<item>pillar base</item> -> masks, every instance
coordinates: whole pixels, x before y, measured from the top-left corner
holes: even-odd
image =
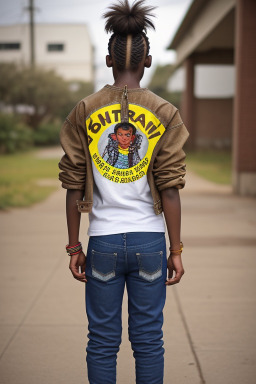
[[[256,172],[235,172],[233,175],[233,188],[234,192],[242,196],[255,196],[256,198]]]

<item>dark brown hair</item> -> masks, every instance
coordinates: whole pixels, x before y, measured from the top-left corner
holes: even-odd
[[[121,122],[117,124],[116,124],[114,129],[114,133],[117,134],[117,130],[120,128],[124,129],[122,130],[127,130],[132,129],[132,134],[135,135],[136,131],[136,127],[132,124],[128,122]]]
[[[119,70],[130,69],[135,70],[144,57],[149,54],[149,42],[146,34],[147,28],[151,28],[155,29],[154,23],[149,18],[154,16],[151,12],[156,8],[154,7],[144,5],[145,0],[138,0],[133,2],[132,6],[130,6],[128,0],[119,0],[116,4],[112,4],[107,12],[102,15],[106,19],[105,28],[106,32],[112,32],[108,45],[109,55],[113,58],[116,65]]]

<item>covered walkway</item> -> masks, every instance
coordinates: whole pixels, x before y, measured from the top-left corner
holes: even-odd
[[[256,195],[256,116],[255,112],[256,100],[256,52],[255,47],[256,25],[256,0],[194,0],[168,48],[175,50],[177,54],[176,67],[185,66],[185,89],[182,106],[182,115],[190,133],[190,147],[196,148],[203,143],[208,143],[216,137],[223,143],[230,139],[232,143],[233,161],[232,177],[233,181],[233,191],[238,194],[245,195]],[[216,99],[201,100],[195,97],[195,66],[199,64],[220,64],[224,65],[235,64],[235,99]]]

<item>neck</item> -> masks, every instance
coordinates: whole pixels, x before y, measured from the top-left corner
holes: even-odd
[[[124,72],[116,74],[115,79],[115,81],[113,85],[119,87],[124,87],[124,85],[127,85],[128,88],[140,88],[140,80],[139,76],[136,76],[136,73],[128,71],[127,71],[125,72]]]

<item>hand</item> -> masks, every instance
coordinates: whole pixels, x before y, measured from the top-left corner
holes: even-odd
[[[185,272],[182,263],[181,256],[180,254],[177,254],[169,256],[167,263],[168,273],[168,278],[165,284],[166,285],[171,285],[179,283],[182,277]],[[175,275],[173,278],[173,273],[175,270]]]
[[[84,282],[86,283],[87,281],[85,274],[86,261],[86,257],[83,251],[82,250],[79,254],[72,256],[70,256],[70,261],[69,268],[71,271],[73,275],[73,277],[79,281]],[[79,265],[81,268],[81,273],[79,273]]]

